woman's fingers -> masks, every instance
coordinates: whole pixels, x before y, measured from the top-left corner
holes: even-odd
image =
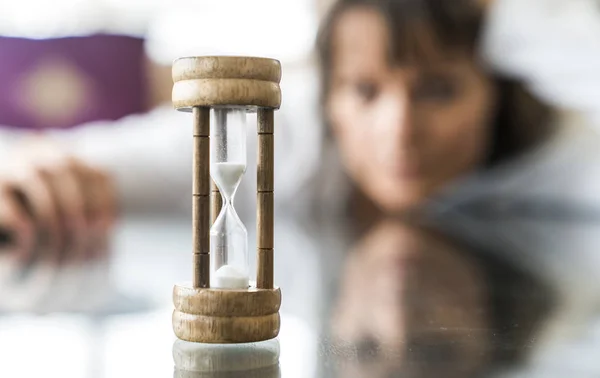
[[[85,209],[84,186],[78,173],[70,159],[65,159],[51,166],[42,168],[42,177],[49,187],[58,215],[60,238],[62,242],[63,254],[64,259],[73,260],[85,259],[87,240],[89,236],[89,225],[85,216]]]
[[[116,217],[116,197],[110,176],[99,170],[88,166],[78,161],[73,161],[74,168],[77,172],[84,195],[84,210],[86,221],[89,226],[89,238],[88,243],[92,256],[104,255],[106,251],[106,240],[109,233],[110,233]]]
[[[74,166],[81,181],[85,195],[84,194],[86,216],[88,220],[95,224],[100,223],[106,227],[112,224],[116,216],[116,196],[111,177],[102,171],[83,164],[78,161],[74,161]]]
[[[10,259],[14,259],[19,263],[24,263],[32,258],[32,254],[35,243],[35,230],[32,218],[25,207],[22,200],[22,196],[14,186],[7,183],[0,183],[0,254]]]
[[[64,236],[62,231],[61,222],[59,211],[54,200],[50,184],[42,170],[37,168],[32,168],[19,179],[15,181],[15,185],[18,191],[22,196],[30,212],[34,227],[36,238],[35,250],[34,253],[44,260],[59,262],[62,258],[62,253],[64,249]]]
[[[109,233],[114,225],[118,214],[118,205],[116,189],[112,177],[106,173],[96,170],[94,174],[95,179],[96,201],[96,205],[99,210],[99,215],[98,219],[100,227],[104,234]]]
[[[96,226],[97,228],[97,238],[94,240],[96,249],[103,257],[108,254],[110,235],[116,222],[118,210],[117,205],[117,194],[113,179],[110,175],[100,171],[95,171],[95,175],[96,201],[96,205],[99,210]]]
[[[66,154],[59,146],[39,137],[31,139],[16,150],[8,170],[0,175],[0,179],[12,183],[21,196],[24,208],[32,225],[35,253],[50,261],[79,260],[95,256],[95,251],[103,247],[107,235],[111,230],[116,218],[116,195],[112,181],[109,175]]]

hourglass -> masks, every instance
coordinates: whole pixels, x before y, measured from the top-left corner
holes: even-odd
[[[178,110],[192,113],[194,122],[193,135],[194,142],[193,167],[192,235],[194,272],[192,283],[175,285],[173,295],[175,309],[173,313],[173,329],[178,338],[187,341],[210,343],[241,343],[262,341],[277,337],[280,325],[279,310],[281,302],[280,289],[274,286],[273,278],[274,176],[274,110],[279,108],[281,100],[280,86],[281,67],[279,62],[272,59],[248,57],[188,57],[175,60],[172,70],[174,84],[172,95],[174,107]],[[258,149],[257,184],[257,264],[256,280],[252,280],[249,269],[247,232],[234,207],[235,194],[246,170],[246,119],[251,114],[257,115]]]

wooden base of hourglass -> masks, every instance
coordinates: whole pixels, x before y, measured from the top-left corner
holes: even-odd
[[[272,339],[278,336],[280,325],[279,309],[281,302],[281,293],[279,288],[269,289],[262,289],[250,288],[246,290],[229,290],[194,288],[190,285],[183,284],[174,286],[173,295],[173,300],[175,307],[172,318],[174,332],[179,339],[187,341],[206,343],[245,343],[262,341]]]

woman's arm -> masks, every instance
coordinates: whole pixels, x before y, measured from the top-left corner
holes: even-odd
[[[3,251],[26,260],[35,252],[49,258],[61,259],[64,251],[74,257],[86,257],[102,246],[94,240],[101,240],[111,229],[117,214],[132,213],[152,213],[164,216],[189,213],[191,192],[190,178],[187,168],[191,171],[191,126],[184,115],[165,106],[145,114],[134,115],[115,121],[95,122],[72,129],[34,133],[28,130],[6,128],[0,129],[0,255]],[[32,250],[35,244],[37,252]]]
[[[112,209],[116,206],[121,214],[143,213],[161,216],[191,214],[192,165],[192,122],[190,114],[176,112],[169,104],[144,114],[132,115],[117,121],[92,122],[73,129],[46,132],[29,143],[24,143],[32,133],[8,129],[0,130],[0,202],[13,206],[0,208],[0,242],[4,233],[19,242],[19,250],[27,250],[31,240],[37,238],[33,225],[41,219],[49,235],[57,235],[57,246],[62,239],[73,239],[76,234],[85,240],[90,222],[81,221],[82,217],[88,217],[88,208],[93,209],[91,218],[108,219],[103,225],[114,218]],[[277,211],[293,212],[296,216],[307,210],[306,201],[310,196],[311,179],[319,164],[320,139],[321,133],[313,111],[313,96],[305,94],[311,75],[294,75],[290,72],[287,79],[299,81],[288,87],[283,87],[286,94],[287,108],[276,112],[275,155],[276,163],[275,182]],[[248,122],[248,170],[236,196],[236,208],[244,223],[256,218],[256,114],[250,114]],[[14,188],[23,192],[33,205],[34,214],[27,214],[14,195]],[[75,226],[83,225],[83,229],[72,231],[68,224]],[[53,231],[52,227],[65,224],[63,229]],[[299,92],[293,90],[295,86],[303,89]]]
[[[188,211],[188,200],[191,195],[191,168],[192,144],[190,119],[183,113],[176,112],[169,106],[162,106],[147,113],[128,116],[118,121],[90,123],[71,130],[57,131],[50,134],[67,152],[104,171],[112,177],[116,186],[120,207],[126,213],[184,213]]]

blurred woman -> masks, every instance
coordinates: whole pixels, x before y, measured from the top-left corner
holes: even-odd
[[[510,25],[506,24],[507,15],[525,10],[545,11],[551,4],[545,1],[524,2],[459,0],[450,2],[441,0],[341,0],[335,3],[323,25],[319,40],[319,51],[321,59],[323,113],[331,135],[331,144],[336,150],[347,179],[336,182],[335,197],[351,199],[337,202],[340,211],[349,211],[356,218],[368,222],[379,214],[405,214],[435,204],[449,205],[494,196],[529,196],[544,200],[598,199],[586,189],[573,194],[573,180],[579,184],[591,180],[594,165],[581,157],[598,159],[595,149],[600,146],[597,136],[579,123],[575,135],[568,134],[572,121],[566,122],[538,93],[532,94],[531,80],[546,79],[546,84],[554,84],[551,78],[532,74],[531,59],[521,65],[505,57],[492,61],[497,65],[495,71],[485,58],[499,55],[499,36],[510,37]],[[501,23],[491,13],[490,29],[486,29],[486,11],[490,6],[502,16]],[[507,53],[517,60],[524,55],[516,42]],[[482,55],[481,43],[485,39],[496,42],[495,49],[487,47]],[[560,167],[576,165],[587,172],[560,171]],[[540,37],[533,25],[531,30],[520,30],[525,41],[528,34]],[[592,55],[600,51],[597,43],[586,50]],[[534,184],[523,182],[534,177],[539,181]],[[561,187],[561,182],[570,182],[571,188]],[[340,196],[339,187],[346,187],[347,191]],[[546,92],[545,100],[557,99]],[[555,21],[547,14],[547,24]],[[548,43],[539,45],[549,51]],[[536,53],[549,56],[547,50]],[[573,73],[579,73],[575,67],[570,67]],[[559,183],[549,185],[557,177]],[[544,29],[543,22],[536,27]]]

